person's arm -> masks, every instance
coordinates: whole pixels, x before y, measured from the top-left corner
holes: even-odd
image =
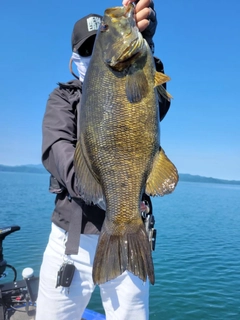
[[[60,86],[51,93],[48,100],[43,120],[42,133],[43,140],[42,145],[42,162],[45,167],[63,187],[65,187],[71,197],[76,197],[77,193],[75,189],[75,176],[73,164],[73,159],[77,137],[77,130],[76,125],[75,112],[79,98],[79,91],[74,89],[74,94],[70,94],[70,89],[62,88]]]
[[[157,17],[156,13],[154,9],[154,4],[153,0],[122,0],[122,4],[126,6],[131,2],[136,4],[135,10],[136,16],[135,15],[137,25],[140,31],[145,39],[148,43],[153,53],[154,53],[154,44],[153,39],[157,26]],[[162,121],[168,111],[170,107],[170,101],[166,100],[165,98],[161,97],[161,101],[159,101],[160,117],[160,121]],[[154,56],[156,71],[164,73],[164,69],[162,61]],[[166,90],[166,83],[162,85]]]

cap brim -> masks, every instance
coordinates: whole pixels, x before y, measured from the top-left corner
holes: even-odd
[[[97,31],[95,30],[93,31],[91,31],[88,35],[88,36],[83,39],[80,40],[82,41],[80,41],[75,45],[74,46],[73,51],[75,52],[79,50],[79,49],[86,40],[92,36],[97,34]]]

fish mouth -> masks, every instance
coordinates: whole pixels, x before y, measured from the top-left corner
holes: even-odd
[[[105,10],[105,15],[110,19],[113,26],[116,32],[114,37],[109,42],[104,53],[104,59],[105,63],[114,69],[128,63],[132,62],[144,48],[144,40],[136,25],[134,17],[134,6],[135,5],[131,4],[126,7],[116,7],[109,9]]]
[[[110,17],[118,19],[124,16],[124,17],[128,18],[133,16],[134,14],[135,4],[131,3],[125,7],[123,6],[117,6],[109,8],[105,10],[105,15]]]

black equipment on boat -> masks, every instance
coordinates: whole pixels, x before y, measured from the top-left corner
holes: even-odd
[[[6,283],[0,283],[0,320],[9,320],[14,313],[21,310],[21,313],[25,312],[27,317],[32,315],[35,311],[35,303],[37,298],[39,279],[38,277],[34,277],[33,274],[30,274],[22,280],[17,280],[17,273],[16,269],[12,266],[8,264],[3,255],[3,246],[2,244],[5,237],[14,232],[20,230],[20,226],[14,225],[15,226],[0,227],[0,281],[7,276],[6,269],[9,268],[14,272],[14,280]]]

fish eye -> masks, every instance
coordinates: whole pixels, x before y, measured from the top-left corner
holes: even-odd
[[[100,30],[102,32],[104,32],[108,30],[109,28],[110,27],[106,24],[102,24]]]

